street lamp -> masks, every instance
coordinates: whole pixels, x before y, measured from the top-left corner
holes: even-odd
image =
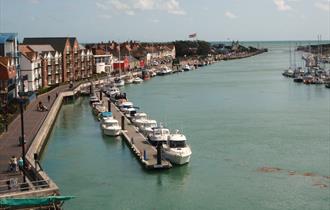
[[[21,134],[20,143],[22,150],[23,167],[22,171],[23,173],[23,182],[26,183],[26,179],[25,172],[26,165],[25,150],[25,143],[24,126],[24,118],[23,101],[24,101],[22,97],[20,100],[20,107],[21,123]]]

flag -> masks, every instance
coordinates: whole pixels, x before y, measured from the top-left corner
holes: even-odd
[[[191,34],[190,33],[189,38],[194,38],[198,35],[195,33]]]

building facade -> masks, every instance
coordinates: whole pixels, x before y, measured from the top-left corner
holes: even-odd
[[[8,102],[15,97],[16,97],[15,92],[16,86],[16,82],[15,84],[17,74],[16,73],[16,66],[13,58],[9,57],[4,57],[0,56],[0,90],[1,106],[6,105],[8,105]]]
[[[20,65],[21,73],[22,77],[27,78],[23,84],[23,91],[25,92],[38,90],[42,85],[42,59],[38,52],[33,51],[29,46],[25,45],[20,45],[19,48],[20,56],[21,54],[20,61]]]
[[[18,42],[18,34],[16,33],[0,33],[0,56],[5,57],[7,57],[10,61],[11,59],[10,64],[14,66],[15,66],[15,73],[16,73],[15,77],[10,79],[10,83],[14,83],[15,84],[13,87],[11,84],[9,89],[8,87],[8,92],[9,98],[16,97],[20,96],[18,94],[20,90],[21,92],[21,84],[23,79],[20,75],[19,61]]]
[[[58,77],[61,82],[66,82],[78,80],[92,76],[93,64],[93,60],[92,58],[93,54],[89,51],[84,49],[80,49],[81,46],[79,45],[78,40],[74,37],[46,37],[44,38],[24,38],[23,44],[32,45],[49,45],[53,47],[55,51],[57,51],[61,57],[62,61],[61,62],[61,77]],[[56,82],[57,81],[57,77],[51,79]],[[55,57],[57,55],[52,55]],[[48,83],[50,81],[48,78]]]

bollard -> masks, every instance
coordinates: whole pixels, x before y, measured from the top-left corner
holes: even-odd
[[[162,155],[162,143],[161,142],[157,144],[157,165],[161,165]]]
[[[125,130],[125,117],[123,116],[121,116],[121,124],[122,130]]]
[[[100,89],[100,101],[102,101],[102,91]]]
[[[143,155],[144,160],[147,160],[147,154],[146,150],[144,150]]]
[[[112,101],[108,100],[108,112],[111,112],[111,102]]]

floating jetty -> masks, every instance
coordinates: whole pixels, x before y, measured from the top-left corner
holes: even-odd
[[[129,120],[107,97],[103,96],[102,103],[109,108],[108,109],[112,112],[114,118],[118,121],[122,128],[121,134],[123,138],[131,150],[135,155],[140,162],[144,167],[146,169],[168,169],[172,167],[171,163],[163,158],[160,151],[151,145],[147,140]]]

